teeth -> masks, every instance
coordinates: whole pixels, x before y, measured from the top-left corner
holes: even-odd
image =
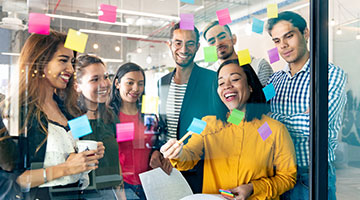
[[[233,96],[237,95],[235,94],[237,93],[229,93],[224,95],[226,99],[227,98]]]
[[[61,78],[67,80],[71,79],[70,78],[70,76],[66,75],[60,75]]]
[[[107,93],[106,89],[105,91],[97,91],[99,92],[97,93],[102,95]]]
[[[183,59],[187,58],[187,56],[185,56],[179,55],[179,57]]]

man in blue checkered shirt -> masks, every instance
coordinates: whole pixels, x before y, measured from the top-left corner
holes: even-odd
[[[309,145],[310,139],[309,116],[310,94],[310,56],[307,44],[309,37],[309,30],[303,17],[293,12],[286,11],[278,14],[278,18],[269,19],[267,29],[281,56],[287,63],[284,69],[277,72],[272,75],[268,83],[273,83],[277,95],[271,99],[271,105],[272,117],[280,121],[285,124],[293,140],[295,148],[298,168],[297,182],[294,188],[283,195],[282,199],[302,199],[300,200],[309,199]],[[330,63],[328,69],[328,100],[329,111],[328,126],[328,160],[329,164],[328,185],[329,199],[336,199],[335,193],[336,189],[335,184],[336,180],[335,169],[332,163],[335,159],[335,155],[334,151],[337,145],[337,139],[341,124],[341,116],[346,100],[345,91],[346,75],[342,69]]]

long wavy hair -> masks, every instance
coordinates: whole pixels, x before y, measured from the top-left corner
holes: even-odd
[[[219,73],[224,66],[231,64],[235,64],[242,68],[245,74],[246,74],[247,80],[248,85],[254,90],[250,93],[250,96],[246,103],[246,107],[245,120],[249,122],[256,118],[260,120],[261,119],[263,114],[267,114],[270,110],[269,105],[266,101],[266,99],[262,89],[263,88],[255,72],[251,66],[252,65],[248,64],[240,66],[238,61],[239,60],[236,59],[232,60],[228,60],[222,63],[219,68],[217,72],[217,76],[219,76]]]
[[[82,55],[77,58],[76,68],[75,66],[76,71],[77,83],[81,83],[83,74],[84,76],[84,69],[90,65],[95,64],[101,64],[106,67],[104,63],[99,57],[91,55]],[[113,116],[111,109],[107,104],[103,103],[99,103],[98,106],[98,111],[100,115],[100,118],[107,124],[112,123],[114,119]],[[82,112],[85,113],[89,110],[86,106],[85,100],[85,96],[81,93],[79,93],[78,104]]]
[[[119,85],[122,77],[126,74],[130,72],[140,71],[142,74],[144,78],[144,88],[145,86],[145,74],[143,69],[138,65],[134,63],[128,62],[130,63],[126,63],[119,67],[115,75],[111,89],[110,96],[110,97],[107,103],[114,111],[117,115],[119,114],[122,102],[122,100],[119,91],[116,87],[116,81]],[[140,110],[142,97],[145,92],[143,92],[140,99],[136,102],[137,104],[138,110]]]
[[[26,133],[25,128],[31,126],[32,117],[35,117],[41,128],[46,135],[46,137],[37,148],[37,152],[47,139],[47,135],[48,133],[46,124],[42,120],[43,116],[48,123],[48,120],[41,107],[45,102],[46,93],[45,86],[47,84],[44,69],[51,60],[58,49],[60,45],[64,45],[67,35],[50,29],[50,34],[46,35],[32,34],[26,41],[21,51],[19,59],[19,101],[20,133]],[[55,89],[55,93],[63,100],[66,111],[73,116],[78,116],[81,112],[76,103],[77,101],[77,94],[73,87],[74,83],[74,78],[72,75],[65,89]],[[73,55],[76,55],[75,50]]]

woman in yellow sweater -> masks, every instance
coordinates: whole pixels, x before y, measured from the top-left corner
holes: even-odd
[[[206,127],[201,134],[193,134],[186,145],[180,144],[174,139],[169,141],[160,148],[165,158],[169,158],[174,166],[180,170],[190,170],[201,158],[205,153],[203,188],[203,193],[218,193],[219,189],[228,189],[235,195],[235,199],[278,199],[281,194],[294,187],[296,180],[296,161],[293,143],[287,130],[283,124],[265,115],[269,110],[263,93],[261,84],[254,71],[250,65],[239,66],[238,60],[230,60],[223,63],[218,70],[218,94],[223,102],[230,111],[237,109],[245,113],[244,117],[238,125],[219,120],[214,116],[207,116],[201,119],[207,123]],[[258,129],[264,125],[269,127],[267,132],[272,134],[259,133]]]

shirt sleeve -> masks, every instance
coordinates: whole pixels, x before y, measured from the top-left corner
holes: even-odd
[[[263,199],[274,199],[283,193],[293,188],[296,182],[296,160],[294,146],[290,136],[284,125],[281,126],[278,133],[274,143],[274,161],[275,175],[271,177],[262,178],[252,182],[254,189],[253,195],[257,195]]]
[[[258,77],[260,81],[262,86],[265,86],[267,83],[270,77],[273,74],[273,70],[270,64],[264,59],[262,59],[259,64],[258,69]]]

